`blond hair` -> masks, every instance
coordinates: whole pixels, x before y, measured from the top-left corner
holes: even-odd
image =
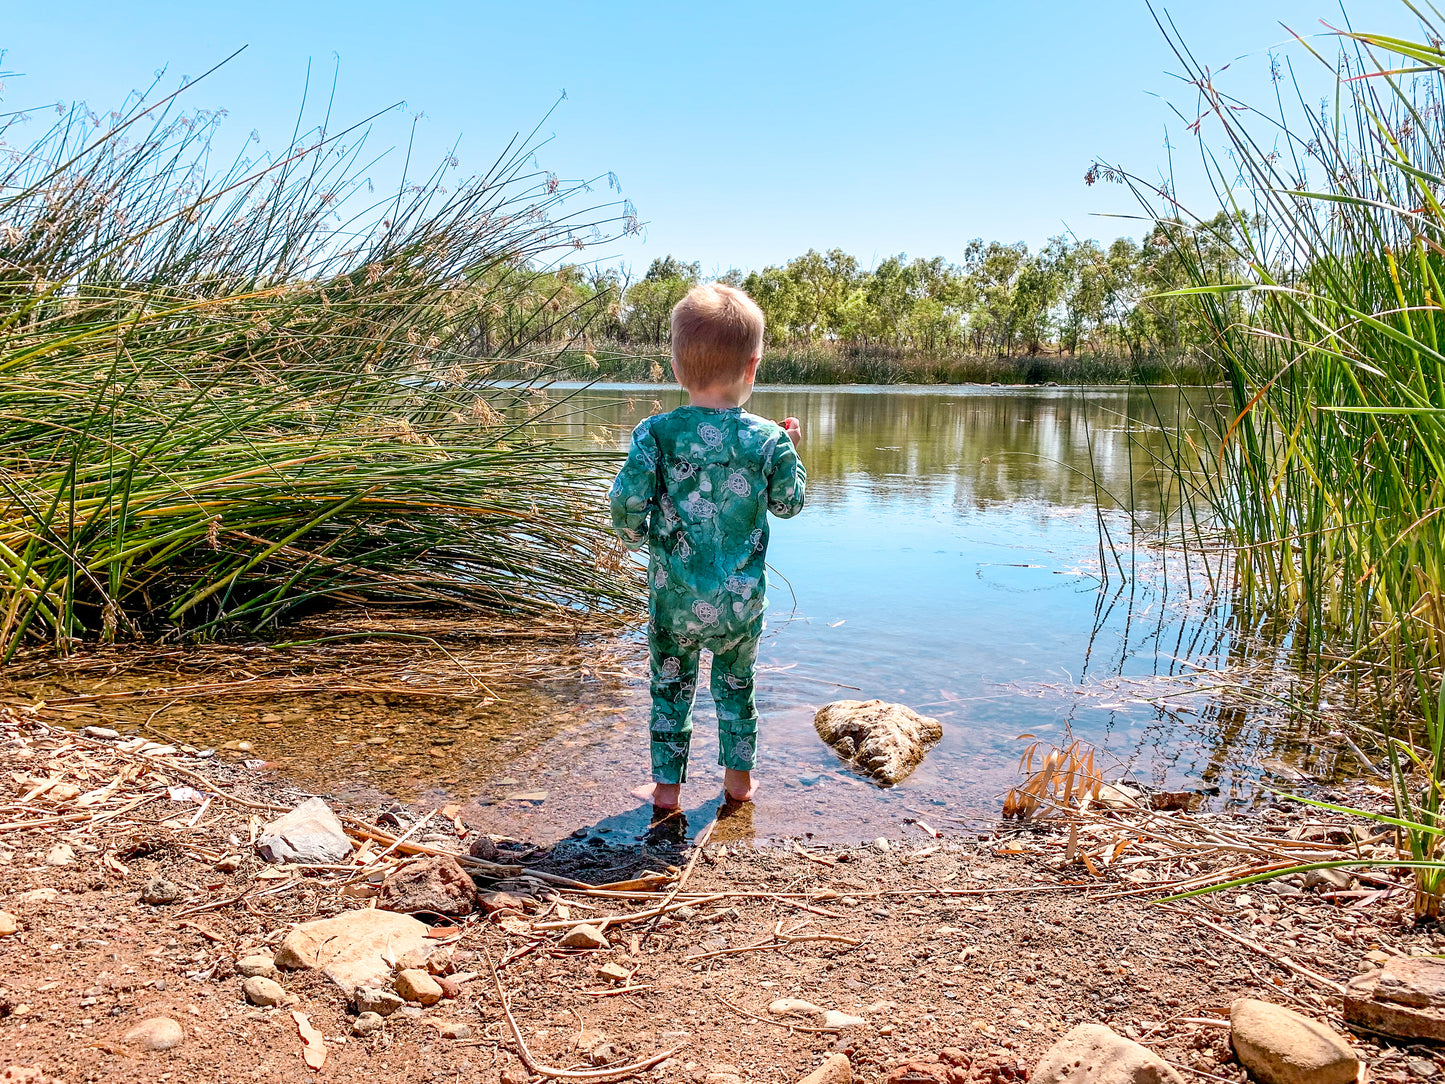
[[[704,388],[738,379],[752,358],[761,355],[764,332],[764,316],[756,303],[742,291],[725,285],[711,283],[694,287],[671,311],[671,336],[672,354],[679,377],[686,385]]]

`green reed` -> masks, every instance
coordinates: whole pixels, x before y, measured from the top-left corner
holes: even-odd
[[[1445,625],[1445,291],[1445,212],[1438,198],[1445,179],[1445,120],[1440,91],[1445,60],[1431,19],[1407,4],[1429,39],[1424,44],[1365,33],[1346,33],[1337,61],[1310,50],[1331,72],[1334,95],[1323,107],[1306,100],[1291,72],[1276,70],[1283,93],[1276,113],[1260,113],[1224,94],[1168,26],[1164,29],[1197,93],[1204,161],[1212,173],[1245,278],[1229,282],[1212,273],[1201,249],[1204,220],[1182,215],[1170,192],[1113,169],[1101,175],[1128,183],[1156,213],[1195,285],[1176,294],[1200,305],[1214,333],[1213,351],[1227,378],[1228,405],[1211,448],[1175,444],[1170,464],[1191,497],[1176,513],[1182,536],[1218,531],[1231,547],[1227,565],[1214,570],[1258,626],[1285,627],[1283,640],[1314,675],[1347,674],[1378,709],[1395,776],[1396,817],[1417,875],[1419,912],[1438,916],[1444,887],[1441,790],[1445,780],[1445,698],[1441,682]]]
[[[23,150],[6,146],[16,119],[0,129],[0,659],[28,641],[48,640],[62,648],[82,637],[206,635],[269,630],[298,610],[326,603],[448,604],[486,611],[557,613],[628,608],[635,593],[598,514],[610,456],[544,441],[532,423],[556,407],[536,390],[497,380],[498,361],[524,366],[533,385],[548,375],[558,310],[535,283],[546,263],[636,224],[625,203],[573,207],[586,184],[562,181],[533,165],[534,140],[517,138],[482,176],[456,177],[454,159],[385,195],[372,191],[366,129],[303,136],[282,154],[210,169],[218,117],[136,97],[104,119],[76,106]],[[517,317],[505,357],[477,358],[478,328],[499,311]]]

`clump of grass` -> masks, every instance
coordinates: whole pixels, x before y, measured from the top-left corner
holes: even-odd
[[[1438,917],[1445,888],[1441,798],[1445,775],[1445,471],[1445,206],[1445,114],[1438,94],[1445,56],[1431,18],[1408,4],[1428,38],[1424,43],[1368,33],[1345,33],[1339,61],[1327,61],[1336,89],[1328,108],[1315,108],[1304,93],[1270,117],[1228,97],[1169,29],[1177,54],[1198,94],[1200,121],[1221,133],[1225,153],[1202,141],[1246,278],[1234,283],[1213,278],[1199,242],[1205,219],[1181,219],[1172,195],[1112,169],[1174,226],[1169,236],[1196,285],[1174,296],[1196,301],[1214,329],[1214,352],[1227,378],[1230,404],[1212,449],[1178,444],[1173,467],[1194,498],[1179,524],[1221,530],[1234,545],[1226,570],[1242,612],[1258,624],[1285,624],[1284,642],[1316,675],[1346,667],[1375,698],[1394,768],[1396,818],[1417,875],[1419,912]]]
[[[482,176],[455,177],[455,159],[385,196],[372,192],[366,130],[307,134],[278,156],[208,168],[218,116],[181,111],[174,96],[152,104],[140,95],[103,119],[78,106],[0,167],[0,659],[37,637],[64,647],[83,637],[214,635],[233,629],[255,634],[320,603],[441,603],[509,613],[629,606],[634,593],[597,512],[609,455],[545,442],[532,424],[556,405],[495,380],[498,360],[524,363],[535,382],[547,377],[553,308],[528,289],[540,266],[634,224],[628,205],[571,207],[586,184],[563,181],[533,166],[534,139],[517,138]],[[507,358],[475,358],[476,329],[491,311],[525,305],[532,334],[513,337]]]

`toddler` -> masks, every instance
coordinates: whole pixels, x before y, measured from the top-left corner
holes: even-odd
[[[648,545],[652,784],[632,793],[662,809],[678,809],[680,785],[686,777],[700,649],[712,652],[711,690],[716,703],[726,796],[735,801],[752,800],[758,722],[754,694],[754,671],[765,606],[768,511],[784,519],[798,514],[804,503],[805,471],[793,447],[801,433],[795,418],[780,425],[744,412],[761,359],[764,325],[762,312],[746,293],[710,283],[693,289],[671,312],[672,365],[677,380],[689,393],[690,405],[644,420],[633,432],[629,454],[609,493],[614,530],[632,550]]]

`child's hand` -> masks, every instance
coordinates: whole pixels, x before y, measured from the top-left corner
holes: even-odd
[[[794,417],[787,417],[780,423],[783,429],[789,436],[794,445],[800,444],[801,439],[801,426],[799,420]]]

